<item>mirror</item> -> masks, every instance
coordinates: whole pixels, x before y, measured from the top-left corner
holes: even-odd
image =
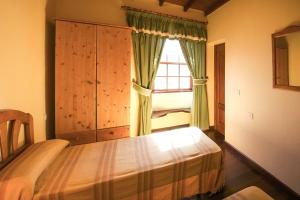
[[[272,35],[273,51],[273,85],[275,88],[279,88],[295,90],[300,90],[300,26],[290,26],[285,29]]]

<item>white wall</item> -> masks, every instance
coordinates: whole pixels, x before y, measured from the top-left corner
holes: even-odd
[[[252,159],[298,193],[300,193],[300,98],[300,92],[277,89],[272,88],[272,51],[271,34],[282,29],[291,24],[296,22],[300,23],[300,0],[275,0],[271,1],[253,0],[232,0],[208,16],[208,40],[209,44],[219,43],[217,41],[225,41],[226,45],[226,55],[225,59],[226,77],[226,124],[225,137],[227,142]],[[208,68],[211,73],[213,70],[213,46],[208,46]],[[254,120],[249,117],[249,112],[254,113]],[[241,91],[240,96],[236,93],[237,89]]]

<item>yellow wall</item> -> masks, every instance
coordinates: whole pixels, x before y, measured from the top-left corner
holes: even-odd
[[[271,1],[251,0],[232,0],[208,16],[208,42],[211,44],[220,41],[225,41],[226,45],[226,57],[225,55],[226,75],[226,126],[225,135],[226,141],[267,170],[298,193],[300,193],[300,186],[299,182],[300,178],[299,168],[300,164],[300,136],[299,132],[300,128],[300,92],[272,88],[272,51],[271,34],[282,29],[291,24],[300,21],[300,0],[275,0]],[[212,47],[208,47],[209,70],[211,74],[213,67],[213,54]],[[249,112],[254,114],[254,120],[249,116]],[[240,88],[240,96],[236,92]]]
[[[289,64],[289,85],[296,86],[300,86],[300,58],[299,60],[300,54],[300,32],[296,32],[298,33],[294,33],[287,35],[288,46]]]
[[[46,136],[45,109],[45,10],[46,0],[28,0],[24,1],[14,0],[1,0],[0,5],[0,19],[1,23],[0,40],[0,99],[0,109],[16,109],[31,113],[34,117],[35,139],[37,141],[45,140]]]
[[[187,12],[183,12],[182,7],[167,3],[164,3],[163,7],[158,6],[158,0],[109,0],[111,1],[103,0],[51,0],[52,4],[51,7],[55,7],[55,12],[49,13],[49,18],[68,19],[92,22],[109,24],[116,25],[127,26],[125,14],[124,10],[121,9],[121,5],[125,5],[130,6],[137,8],[149,10],[193,19],[205,21],[206,19],[203,14],[203,12],[191,9]],[[152,121],[153,128],[158,127],[167,127],[170,125],[180,125],[190,119],[190,115],[183,113],[177,113],[170,116],[165,117],[157,119]],[[131,135],[133,136],[137,134],[137,125],[138,103],[136,91],[132,90],[131,93]],[[132,67],[132,78],[134,78],[134,67]]]

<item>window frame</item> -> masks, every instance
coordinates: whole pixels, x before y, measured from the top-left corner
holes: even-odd
[[[173,77],[178,78],[178,84],[179,88],[175,89],[153,89],[153,93],[170,93],[187,92],[192,92],[193,90],[193,83],[191,73],[190,76],[181,76],[180,73],[180,69],[182,65],[186,65],[187,67],[187,63],[179,62],[169,62],[168,59],[168,54],[167,56],[167,61],[160,62],[159,65],[162,64],[166,65],[166,76],[157,76],[154,78],[159,77],[166,78],[166,84],[168,87],[168,78]],[[168,65],[178,65],[179,75],[177,76],[168,76]],[[180,79],[181,77],[190,78],[190,88],[182,89],[180,89]]]

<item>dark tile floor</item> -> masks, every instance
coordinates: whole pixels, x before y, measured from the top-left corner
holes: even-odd
[[[222,191],[212,196],[207,195],[203,195],[191,198],[188,200],[220,200],[228,196],[249,186],[257,186],[263,190],[275,199],[282,200],[298,200],[293,195],[279,186],[274,185],[274,183],[258,171],[252,167],[248,164],[244,162],[241,156],[226,145],[224,145],[224,135],[214,131],[210,131],[206,134],[217,143],[222,149],[224,153],[225,179],[225,186]]]

